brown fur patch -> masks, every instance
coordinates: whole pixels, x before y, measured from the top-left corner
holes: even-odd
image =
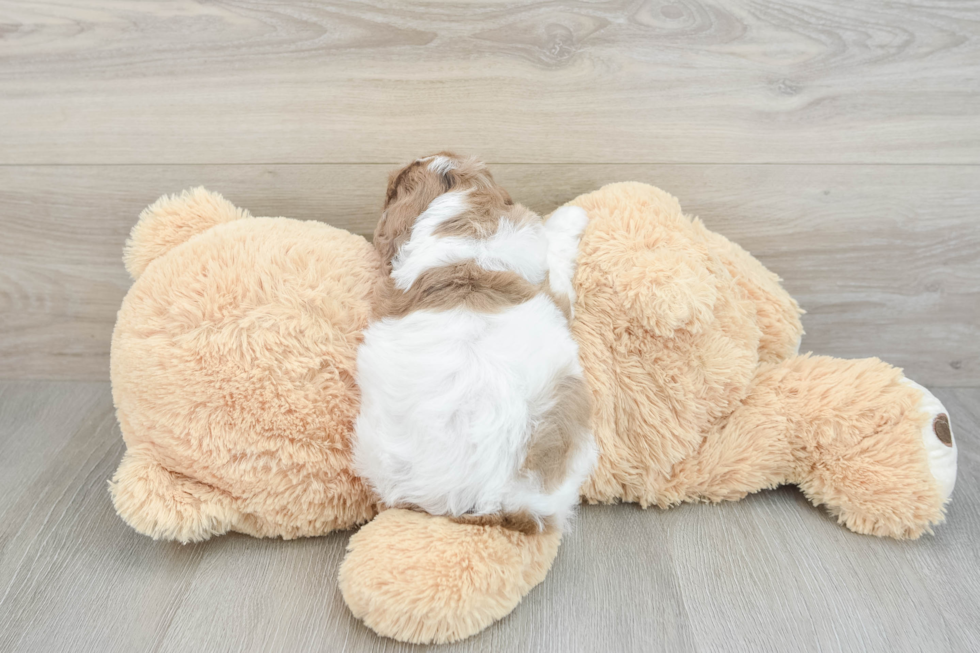
[[[382,259],[386,274],[390,273],[392,260],[401,246],[410,237],[412,227],[416,219],[436,197],[450,190],[453,185],[453,179],[428,169],[429,161],[417,160],[392,174],[389,180],[383,214],[374,232],[373,242]],[[440,156],[446,156],[454,159],[459,158],[450,153],[440,153]]]
[[[550,273],[546,273],[545,279],[542,285],[542,292],[548,295],[563,314],[566,320],[570,321],[572,316],[571,309],[571,301],[568,295],[557,293],[552,290],[550,284]]]
[[[484,313],[494,313],[529,300],[539,292],[539,286],[533,285],[516,273],[504,271],[486,271],[471,260],[459,263],[427,270],[421,274],[408,291],[402,291],[394,286],[394,282],[387,283],[385,296],[377,305],[376,318],[387,317],[401,317],[415,310],[446,310],[462,305],[474,311]]]
[[[501,217],[519,224],[539,217],[520,205],[515,205],[506,191],[495,183],[488,170],[483,178],[474,175],[460,176],[459,187],[468,187],[472,189],[467,196],[468,210],[457,216],[442,223],[433,231],[433,235],[445,237],[451,236],[477,238],[487,238],[497,232]]]
[[[935,419],[933,423],[933,429],[938,439],[945,445],[952,448],[952,436],[947,414],[941,413]]]
[[[570,299],[567,295],[555,293],[551,291],[550,286],[546,291],[567,320],[571,320],[572,315],[571,312],[571,303]]]
[[[392,261],[400,248],[410,237],[415,222],[435,198],[446,192],[465,189],[468,208],[461,214],[438,226],[434,233],[443,237],[487,238],[496,233],[502,218],[521,226],[538,221],[541,217],[522,206],[514,204],[508,193],[496,183],[484,164],[473,158],[461,158],[447,151],[413,162],[391,176],[388,187],[384,214],[375,231],[374,242],[386,267],[386,277],[390,275]],[[527,301],[543,291],[551,295],[549,285],[535,286],[516,273],[484,270],[471,261],[428,270],[419,276],[409,290],[402,291],[388,278],[380,300],[375,305],[375,318],[403,316],[416,309],[442,310],[462,305],[479,312],[495,312]],[[447,157],[453,161],[453,167],[442,172],[429,169],[433,156]],[[554,297],[556,303],[568,317],[570,309],[566,298]]]
[[[566,376],[556,383],[554,404],[544,415],[531,436],[523,469],[538,474],[548,492],[557,488],[566,477],[568,467],[573,456],[587,441],[589,434],[588,428],[591,415],[591,399],[588,388],[582,378],[575,376]]]
[[[497,513],[489,515],[465,515],[450,518],[456,522],[462,524],[478,526],[494,526],[531,535],[535,534],[552,532],[555,526],[552,520],[545,518],[543,525],[539,524],[529,512],[525,511],[514,513]]]
[[[528,511],[520,511],[515,513],[497,513],[486,515],[478,515],[466,514],[459,516],[446,516],[450,520],[460,524],[478,526],[495,526],[527,534],[545,533],[552,532],[556,526],[551,519],[546,517],[540,525]],[[402,503],[397,505],[381,506],[380,511],[387,509],[402,509],[427,514],[425,510],[414,504]]]
[[[437,196],[450,191],[468,189],[467,203],[471,206],[465,213],[447,221],[433,232],[440,236],[463,236],[483,239],[496,232],[501,217],[520,222],[537,216],[523,207],[514,204],[507,191],[497,184],[483,163],[474,158],[463,158],[449,152],[441,152],[416,161],[393,173],[389,179],[383,215],[374,232],[374,243],[382,259],[386,273],[390,273],[391,262],[401,246],[409,239],[414,222]],[[454,167],[444,172],[428,170],[434,156],[442,156],[453,160]]]

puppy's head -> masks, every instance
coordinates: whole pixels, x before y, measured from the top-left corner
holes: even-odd
[[[402,244],[410,238],[413,225],[433,200],[446,192],[468,190],[474,207],[485,204],[508,206],[514,204],[507,192],[496,183],[484,164],[474,157],[461,157],[449,152],[440,153],[419,159],[391,174],[388,183],[383,215],[375,230],[374,242],[388,273],[392,261]]]

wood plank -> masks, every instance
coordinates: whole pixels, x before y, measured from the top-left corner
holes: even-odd
[[[883,3],[852,3],[847,0],[724,1],[563,3],[491,2],[420,3],[331,1],[303,4],[247,0],[216,3],[106,0],[97,3],[66,0],[1,1],[0,12],[0,163],[321,163],[394,162],[448,147],[474,152],[496,162],[729,163],[980,163],[980,3],[911,0]]]
[[[349,534],[287,542],[232,535],[188,547],[138,536],[114,515],[105,484],[123,451],[107,383],[0,382],[0,580],[0,650],[22,653],[61,650],[107,653],[138,650],[468,651],[583,651],[898,650],[969,651],[980,636],[980,549],[980,477],[967,471],[980,465],[980,387],[937,390],[950,412],[959,447],[961,471],[945,525],[916,542],[899,542],[849,533],[791,488],[757,494],[739,502],[644,511],[632,505],[582,507],[548,577],[507,617],[473,638],[446,647],[410,647],[377,637],[351,616],[336,589],[336,575]]]
[[[785,279],[786,286],[806,309],[804,349],[844,357],[876,356],[905,368],[910,378],[940,386],[980,383],[980,234],[975,211],[980,204],[980,168],[971,166],[925,166],[509,165],[492,168],[517,199],[543,214],[577,195],[610,182],[632,179],[656,184],[677,195],[688,213],[701,216],[709,227],[740,243]],[[0,166],[0,371],[0,378],[107,379],[110,330],[129,281],[120,261],[122,245],[140,210],[161,194],[203,183],[259,215],[285,215],[299,219],[317,219],[367,234],[377,218],[389,165],[293,165],[289,166]]]

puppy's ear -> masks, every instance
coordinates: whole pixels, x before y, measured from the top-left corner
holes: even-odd
[[[464,159],[452,152],[443,151],[420,160],[424,163],[426,172],[432,175],[440,184],[443,192],[447,192],[459,186],[463,181],[463,175],[459,172]]]
[[[477,157],[462,157],[448,153],[442,153],[441,157],[448,161],[443,165],[435,168],[442,173],[447,191],[458,188],[472,188],[485,191],[491,191],[497,199],[508,205],[514,204],[508,193],[496,183],[485,163]]]
[[[388,207],[383,213],[381,219],[374,230],[373,243],[380,256],[386,272],[391,273],[391,263],[400,248],[410,237],[412,226],[417,215],[406,202],[396,202]]]
[[[404,195],[411,192],[413,184],[413,177],[417,176],[418,170],[421,165],[421,161],[416,161],[390,174],[386,193],[385,208],[397,200],[400,195]]]
[[[461,185],[462,181],[461,177],[456,169],[449,169],[442,172],[437,173],[442,186],[443,192],[447,192]]]
[[[505,206],[514,206],[513,200],[507,191],[502,187],[497,186],[498,190]]]
[[[415,220],[435,197],[444,192],[443,183],[437,174],[427,169],[425,160],[418,160],[390,174],[383,213],[374,233],[374,244],[385,266],[386,272],[390,273],[392,260],[396,255],[402,244],[408,240]]]

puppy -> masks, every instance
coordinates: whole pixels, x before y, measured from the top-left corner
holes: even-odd
[[[361,390],[361,409],[356,423],[355,466],[386,505],[416,509],[468,523],[495,524],[528,533],[561,528],[579,501],[579,488],[596,463],[597,449],[589,429],[590,399],[568,324],[574,302],[573,278],[579,241],[588,219],[580,208],[559,208],[547,222],[511,199],[479,161],[443,153],[415,161],[390,178],[384,212],[373,237],[388,279],[357,354],[357,380]]]

